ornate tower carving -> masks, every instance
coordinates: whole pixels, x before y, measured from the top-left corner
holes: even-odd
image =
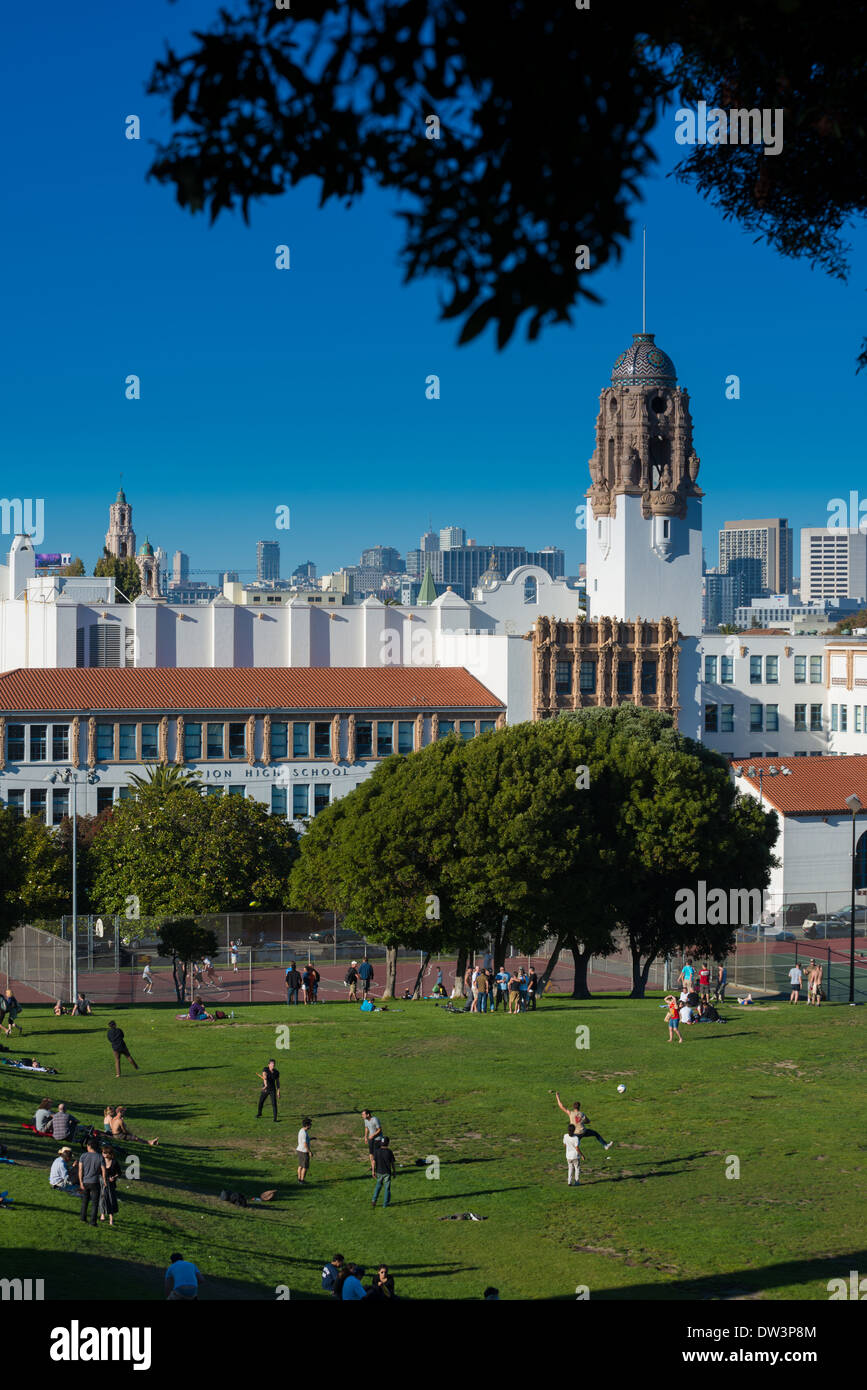
[[[110,524],[105,539],[105,547],[109,554],[121,558],[134,557],[136,537],[132,525],[132,507],[128,503],[122,488],[119,488],[115,502],[110,507]]]
[[[160,598],[160,564],[147,538],[135,558],[141,580],[141,592],[151,598]]]

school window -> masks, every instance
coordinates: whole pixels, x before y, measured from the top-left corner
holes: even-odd
[[[762,660],[761,656],[750,656],[750,684],[762,683]]]
[[[287,789],[283,787],[272,786],[270,790],[270,806],[271,814],[285,818],[287,814]]]
[[[223,787],[215,786],[208,786],[206,789],[206,795],[210,797],[222,797],[224,791]]]
[[[618,664],[617,675],[617,691],[618,695],[631,695],[633,688],[633,662],[629,661],[620,661]]]
[[[229,796],[237,796],[244,797],[246,793],[246,788],[242,785],[231,785],[228,789]]]
[[[716,655],[706,655],[704,659],[704,679],[705,683],[717,683],[717,667],[718,663]]]
[[[183,754],[185,763],[201,761],[202,753],[202,725],[198,723],[190,723],[184,725],[183,742]]]
[[[823,728],[823,708],[821,704],[810,704],[810,730],[814,732],[821,732]]]
[[[468,741],[475,737],[475,720],[460,720],[459,727],[460,736],[463,741]]]
[[[69,757],[69,724],[53,724],[52,729],[52,761],[59,762],[67,761]]]
[[[154,723],[142,723],[141,728],[141,762],[151,762],[156,760],[158,756],[158,725]]]
[[[440,719],[438,728],[440,739],[447,737],[454,732],[454,720]]]
[[[314,816],[318,815],[321,811],[327,808],[330,803],[330,792],[331,790],[329,785],[314,785],[313,791],[314,799]]]
[[[98,815],[113,805],[113,801],[114,789],[110,787],[104,787],[98,786],[97,790],[96,807]]]
[[[293,819],[304,819],[308,817],[309,813],[309,787],[304,785],[294,785],[292,789],[292,809]]]
[[[762,731],[763,725],[763,706],[759,703],[751,703],[750,708],[750,723],[749,728],[751,732]]]
[[[840,705],[840,732],[848,732],[848,707],[844,705]]]
[[[591,660],[582,660],[580,664],[579,677],[579,690],[583,693],[595,693],[596,689],[596,662]]]
[[[733,669],[734,665],[734,659],[729,656],[721,656],[721,684],[733,683],[734,677]]]
[[[657,661],[650,659],[642,661],[641,672],[641,695],[653,695],[657,693]]]
[[[377,757],[384,757],[389,756],[393,751],[393,726],[391,721],[377,721]]]
[[[30,751],[29,756],[31,762],[45,761],[46,757],[47,735],[47,724],[32,724],[30,728]]]
[[[29,815],[39,817],[44,821],[47,802],[47,798],[46,791],[42,789],[36,789],[30,791],[30,798]]]
[[[118,756],[120,761],[136,761],[136,724],[119,724],[119,749]]]
[[[24,816],[25,795],[24,791],[20,789],[10,789],[7,794],[7,806],[9,811],[15,816],[19,818]]]
[[[413,751],[414,743],[414,725],[413,721],[398,721],[398,746],[397,750],[399,754],[408,754]]]
[[[822,665],[823,659],[820,654],[819,656],[810,656],[810,683],[822,683]]]
[[[767,656],[765,663],[765,679],[766,683],[778,683],[779,679],[779,660],[778,656]]]
[[[23,762],[25,754],[25,725],[21,723],[8,724],[7,731],[7,757],[10,762]]]
[[[134,794],[133,788],[128,785],[124,785],[119,788],[118,797],[119,801],[127,800],[132,798]]]
[[[558,695],[567,695],[571,694],[572,684],[572,662],[567,660],[556,662],[555,675],[555,688]]]
[[[482,734],[495,731],[496,725],[496,721],[492,720],[480,720],[480,732]]]
[[[114,724],[98,723],[96,727],[96,759],[99,764],[114,760]]]
[[[328,758],[331,754],[331,726],[329,722],[316,722],[314,726],[314,757],[319,758]]]
[[[206,727],[206,746],[208,759],[222,759],[224,755],[224,725],[220,723],[208,723]]]
[[[807,659],[806,655],[796,655],[794,659],[794,679],[795,683],[805,683],[807,676]]]
[[[718,732],[718,709],[716,704],[706,704],[704,707],[704,731],[714,733]]]
[[[372,756],[372,744],[373,730],[372,721],[358,721],[356,725],[356,757],[360,759]]]
[[[766,732],[779,732],[778,704],[768,703],[765,708],[765,728]]]
[[[51,822],[53,826],[58,826],[64,818],[68,815],[69,801],[69,793],[68,789],[55,789],[52,793],[52,818]]]
[[[271,756],[275,759],[285,759],[288,755],[288,722],[280,721],[271,723]]]
[[[228,755],[230,760],[239,760],[245,757],[245,741],[246,725],[241,722],[230,722],[228,726]]]
[[[807,707],[805,703],[796,703],[794,711],[794,728],[796,732],[805,732],[807,729]]]
[[[861,732],[861,719],[862,707],[857,705],[854,708],[854,732]]]
[[[734,706],[731,704],[722,704],[720,712],[720,733],[730,733],[734,732]]]
[[[838,730],[838,704],[831,704],[831,723],[830,727],[832,732]]]
[[[293,758],[308,758],[310,754],[310,733],[309,724],[297,722],[293,724]]]

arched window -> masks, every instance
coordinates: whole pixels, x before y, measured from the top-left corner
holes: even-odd
[[[855,854],[855,885],[856,891],[867,887],[867,831],[860,836],[857,842]]]
[[[533,577],[528,577],[524,583],[524,604],[537,604],[537,580]]]

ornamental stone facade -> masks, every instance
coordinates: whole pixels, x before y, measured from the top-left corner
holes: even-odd
[[[595,621],[576,620],[573,624],[539,617],[533,631],[533,719],[545,719],[564,711],[593,707],[615,707],[627,703],[668,713],[677,723],[679,714],[680,638],[677,619],[665,618],[653,623],[639,619],[631,623],[603,616]]]

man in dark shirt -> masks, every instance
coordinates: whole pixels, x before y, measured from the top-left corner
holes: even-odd
[[[274,1121],[277,1122],[277,1102],[280,1097],[280,1079],[279,1072],[276,1068],[275,1059],[270,1059],[266,1067],[260,1074],[263,1088],[260,1094],[258,1103],[257,1118],[261,1117],[266,1099],[270,1100],[272,1108]]]
[[[81,1190],[81,1220],[86,1223],[89,1204],[92,1198],[93,1206],[90,1224],[94,1227],[97,1223],[100,1192],[100,1173],[102,1165],[102,1155],[96,1151],[96,1140],[91,1138],[87,1142],[86,1150],[79,1161],[79,1183]]]
[[[374,970],[367,957],[365,956],[358,971],[359,977],[362,983],[363,997],[365,1000],[369,997],[369,993],[372,981],[374,977]]]
[[[302,981],[301,974],[296,968],[296,964],[293,960],[285,975],[287,994],[287,1005],[298,1005],[298,996]]]
[[[138,1070],[137,1065],[129,1052],[125,1043],[123,1030],[118,1028],[114,1020],[110,1020],[107,1032],[107,1037],[113,1050],[117,1077],[121,1076],[120,1063],[121,1056],[127,1056],[134,1068]]]
[[[377,1198],[382,1187],[384,1195],[383,1208],[387,1208],[390,1203],[390,1196],[391,1182],[395,1172],[395,1160],[394,1155],[389,1146],[389,1139],[386,1135],[377,1147],[374,1157],[376,1183],[372,1200],[372,1207],[376,1206]]]

